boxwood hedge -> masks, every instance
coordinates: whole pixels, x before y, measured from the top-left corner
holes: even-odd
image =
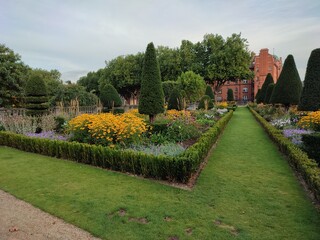
[[[231,111],[221,118],[218,122],[199,138],[197,142],[180,155],[176,157],[148,155],[140,152],[117,150],[101,146],[74,142],[34,138],[8,132],[0,131],[0,145],[3,145],[19,149],[24,151],[36,153],[53,157],[60,158],[113,170],[135,174],[153,178],[186,183],[194,172],[195,173],[222,131],[232,116],[233,112]]]
[[[320,200],[320,169],[317,164],[313,159],[310,159],[306,153],[296,146],[287,138],[283,136],[282,132],[274,127],[269,123],[255,111],[249,107],[250,111],[252,112],[254,116],[263,127],[266,131],[270,137],[278,146],[281,152],[285,154],[287,157],[291,166],[303,177],[309,188],[314,194],[317,199]]]

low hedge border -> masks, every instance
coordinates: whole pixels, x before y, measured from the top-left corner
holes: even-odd
[[[24,151],[31,152],[48,156],[65,159],[122,172],[128,172],[137,175],[159,179],[186,183],[194,172],[196,172],[202,162],[234,113],[231,111],[224,116],[212,127],[199,138],[197,142],[180,155],[176,157],[147,155],[143,153],[131,151],[122,151],[100,146],[74,142],[34,138],[8,132],[0,131],[0,145],[16,148]]]
[[[310,159],[306,153],[297,147],[287,138],[283,136],[282,132],[274,127],[262,117],[253,109],[249,107],[250,110],[259,123],[261,124],[266,131],[270,137],[278,146],[281,152],[285,154],[288,158],[290,164],[298,173],[302,175],[303,178],[307,184],[309,188],[314,194],[317,200],[320,200],[320,169],[317,164],[313,159]]]

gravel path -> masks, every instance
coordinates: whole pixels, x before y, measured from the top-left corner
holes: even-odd
[[[72,225],[67,223],[60,219],[40,210],[25,202],[20,200],[5,192],[0,189],[0,240],[57,240],[55,239],[63,240],[83,239],[86,240],[99,240],[95,238],[87,232]]]

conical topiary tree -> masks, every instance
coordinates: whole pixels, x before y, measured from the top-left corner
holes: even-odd
[[[177,88],[173,88],[168,101],[168,110],[174,109],[179,110],[183,109],[182,108],[182,100],[180,92]]]
[[[258,100],[260,101],[261,88],[260,90],[259,88],[255,96],[256,103],[259,103]]]
[[[159,65],[156,56],[155,48],[152,42],[148,44],[145,55],[142,76],[139,104],[138,109],[140,114],[145,114],[149,115],[150,122],[153,122],[156,115],[160,113],[164,112],[164,95],[161,83],[161,79]]]
[[[282,71],[277,82],[274,87],[270,102],[273,104],[275,104],[279,103],[285,105],[287,108],[291,105],[297,105],[299,102],[302,89],[302,83],[299,76],[295,63],[294,59],[292,55],[288,55],[288,56],[285,60]]]
[[[206,95],[204,95],[200,100],[199,102],[198,109],[202,109],[207,110],[212,109],[214,106],[213,102],[210,96]]]
[[[228,89],[227,94],[227,101],[234,101],[234,97],[233,90],[232,89]]]
[[[112,109],[114,107],[119,107],[122,105],[122,101],[116,89],[110,84],[104,84],[99,87],[100,94],[100,99],[102,104],[104,108]]]
[[[274,83],[270,83],[267,88],[267,89],[264,101],[262,101],[266,104],[269,104],[270,102],[270,100],[274,87],[275,84]]]
[[[315,111],[320,109],[320,48],[319,48],[312,51],[308,61],[304,84],[300,101],[298,108],[299,110],[306,111]]]
[[[34,73],[32,74],[31,74],[26,84],[25,90],[25,94],[26,110],[27,108],[26,114],[30,116],[40,116],[48,113],[49,104],[48,102],[47,89],[44,81],[40,75]]]
[[[210,85],[207,85],[205,93],[205,95],[209,96],[212,100],[214,103],[215,99],[214,94],[212,89]]]
[[[260,103],[261,102],[265,104],[266,103],[265,101],[267,89],[270,83],[274,83],[274,81],[272,75],[269,73],[268,73],[264,82],[261,88],[260,97],[259,95],[259,100],[261,99]]]

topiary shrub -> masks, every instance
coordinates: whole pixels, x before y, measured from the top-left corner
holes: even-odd
[[[302,93],[298,109],[302,111],[313,111],[320,110],[320,48],[319,48],[312,51],[309,59],[308,62]]]
[[[40,116],[44,114],[48,113],[49,104],[48,102],[47,91],[45,83],[41,76],[37,74],[31,74],[26,84],[25,91],[26,96],[25,98],[26,106],[25,104],[26,110],[27,108],[26,114],[30,116]]]
[[[233,90],[232,89],[228,89],[227,94],[227,101],[234,101],[234,97]]]
[[[171,94],[174,89],[178,89],[180,92],[181,88],[181,87],[178,82],[174,81],[164,81],[166,82],[162,82],[162,86],[165,98],[165,101],[168,102],[169,100],[169,98]]]
[[[262,103],[266,104],[265,100],[266,98],[267,91],[269,84],[274,83],[272,75],[269,73],[268,73],[264,82],[261,88],[260,97],[259,95],[259,100],[257,100],[257,103],[263,102]]]
[[[263,102],[266,104],[269,104],[270,102],[270,100],[274,87],[275,84],[274,83],[270,83],[267,88],[266,94]]]
[[[288,55],[288,56],[285,60],[282,71],[276,84],[275,84],[273,92],[270,101],[273,104],[282,104],[288,107],[291,105],[297,105],[299,102],[302,88],[302,84],[296,67],[294,59],[292,55]]]
[[[215,99],[213,91],[210,85],[207,85],[205,93],[205,95],[209,96],[212,100],[214,103],[215,101]]]
[[[100,99],[102,103],[104,108],[106,108],[111,109],[115,107],[119,107],[122,105],[122,101],[116,89],[110,84],[105,84],[101,86],[100,87]]]
[[[139,104],[138,109],[140,114],[145,114],[149,115],[150,122],[153,122],[156,115],[164,112],[164,95],[161,83],[161,78],[159,65],[156,56],[155,48],[152,42],[148,44],[145,55],[142,76],[140,93]]]
[[[200,100],[199,102],[198,109],[202,109],[207,110],[212,109],[214,106],[212,99],[211,100],[210,96],[204,95]]]
[[[315,133],[313,134],[306,134],[302,135],[303,149],[304,150],[305,150],[309,157],[317,161],[317,162],[320,166],[320,133]]]
[[[169,98],[168,103],[168,110],[174,109],[179,110],[183,109],[182,108],[182,100],[181,95],[178,89],[174,88],[176,89],[173,89]]]

